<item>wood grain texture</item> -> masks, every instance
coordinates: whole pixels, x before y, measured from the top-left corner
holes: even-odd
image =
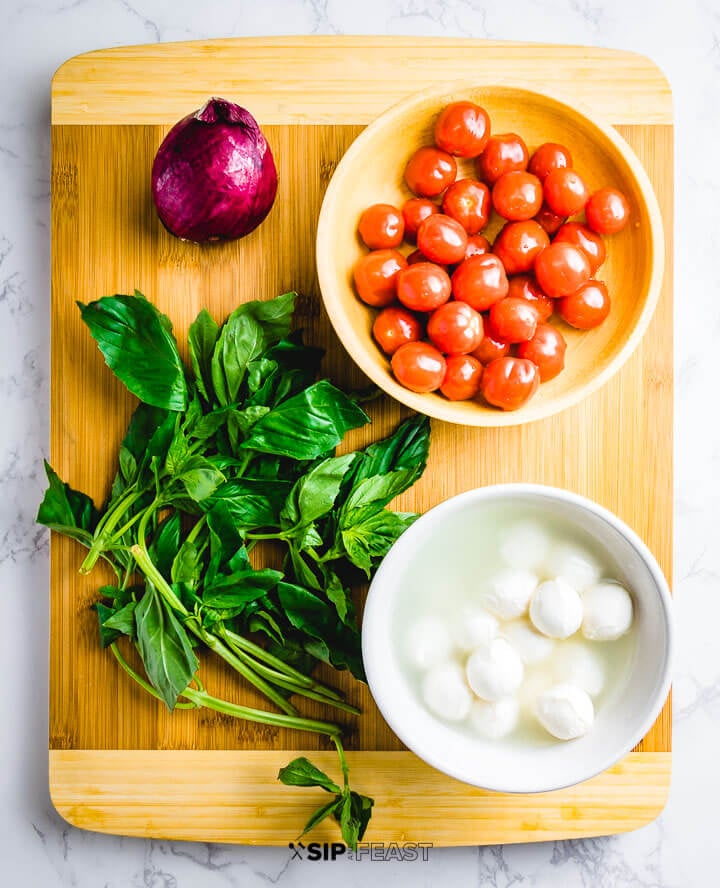
[[[50,765],[52,800],[62,816],[78,827],[99,831],[160,838],[286,846],[317,806],[319,789],[287,787],[266,780],[287,762],[287,753],[274,751],[217,752],[109,752],[80,750],[51,752]],[[667,799],[670,777],[670,753],[634,753],[599,777],[564,790],[536,795],[500,795],[467,786],[430,768],[409,752],[368,752],[347,754],[354,781],[376,799],[367,841],[432,843],[435,847],[537,841],[584,837],[636,829],[658,816]],[[336,826],[327,820],[312,833],[312,841],[338,841]],[[334,753],[313,753],[313,760],[322,768],[335,773]]]
[[[302,292],[298,317],[310,340],[328,349],[324,372],[341,385],[362,385],[363,378],[337,341],[322,310],[314,268],[315,227],[322,196],[334,167],[367,118],[359,108],[356,125],[297,125],[299,103],[285,105],[285,118],[259,115],[279,164],[280,190],[275,208],[261,228],[239,243],[201,247],[181,243],[164,232],[151,207],[148,177],[153,155],[170,122],[166,112],[138,99],[138,105],[156,124],[75,126],[66,124],[53,126],[52,207],[52,403],[51,462],[64,479],[101,500],[107,494],[118,444],[133,406],[132,400],[111,375],[81,321],[74,302],[139,288],[172,318],[179,338],[202,305],[220,319],[242,300],[269,297],[293,288]],[[194,712],[168,713],[132,684],[99,647],[95,614],[88,609],[105,577],[99,567],[89,578],[77,575],[82,552],[71,541],[53,536],[51,551],[51,683],[50,706],[51,788],[61,814],[79,825],[116,832],[195,838],[224,835],[216,804],[227,821],[229,805],[280,806],[288,818],[232,819],[226,840],[286,843],[307,810],[294,796],[276,796],[275,772],[294,749],[314,750],[321,744],[313,737]],[[518,428],[474,429],[434,422],[432,455],[426,476],[397,505],[422,511],[453,494],[475,486],[503,481],[535,481],[563,486],[590,497],[614,511],[644,538],[669,577],[672,569],[672,126],[622,125],[617,128],[636,151],[656,189],[666,231],[666,275],[659,306],[643,344],[613,381],[586,401],[556,417]],[[373,770],[379,755],[403,749],[377,712],[364,686],[344,681],[350,697],[365,713],[350,730],[349,749],[358,750],[353,761],[379,797],[372,839],[383,840],[418,823],[421,832],[451,813],[451,825],[442,834],[438,824],[424,840],[447,843],[511,841],[529,820],[512,797],[487,796],[483,823],[475,827],[477,791],[391,756],[417,797],[429,798],[430,775],[454,787],[442,818],[433,806],[405,808],[406,791]],[[614,773],[594,779],[593,816],[574,815],[563,831],[563,806],[556,804],[545,838],[615,832],[645,823],[661,808],[669,769],[670,737],[671,715],[668,705],[638,750],[653,757],[631,756],[620,767],[630,782],[619,785]],[[149,761],[158,776],[152,785],[157,808],[146,816],[116,791],[126,775],[141,774]],[[346,443],[352,447],[387,433],[407,411],[385,398],[371,407],[373,427],[353,434]],[[206,657],[202,667],[209,690],[255,706],[262,701]],[[183,784],[177,766],[186,750],[237,750],[199,759],[214,775],[209,784]],[[114,94],[143,77],[142,53],[138,49],[117,51]],[[254,97],[264,90],[276,101],[275,63],[254,67]],[[87,84],[75,82],[72,103],[96,109],[91,72]],[[555,49],[543,57],[532,47],[536,81],[555,69]],[[199,103],[180,81],[172,91],[183,100],[173,119]],[[203,810],[203,823],[193,832],[186,810]],[[252,792],[233,780],[252,771]],[[273,40],[265,53],[276,60],[279,44]],[[246,51],[261,54],[261,44],[250,40]],[[448,41],[438,41],[438,51],[450,56]],[[320,715],[320,706],[303,706],[307,714]],[[109,107],[102,118],[107,125],[115,111]],[[229,802],[221,786],[234,785]],[[504,811],[498,826],[492,812]],[[150,60],[160,49],[147,47]],[[578,77],[585,70],[576,59]]]
[[[485,41],[450,38],[315,36],[217,40],[106,49],[74,57],[57,69],[52,88],[52,117],[54,124],[144,124],[173,123],[216,94],[247,105],[263,123],[291,123],[366,124],[399,99],[439,81],[471,78],[480,83],[499,83],[534,88],[541,71],[543,88],[567,95],[570,101],[583,101],[610,122],[621,124],[672,124],[672,97],[668,82],[658,66],[645,56],[630,52],[592,47]]]

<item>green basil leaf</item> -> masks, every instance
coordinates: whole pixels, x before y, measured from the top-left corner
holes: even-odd
[[[323,460],[298,480],[290,494],[280,515],[281,526],[287,528],[309,524],[331,511],[345,476],[350,469],[356,457],[354,452],[346,455]]]
[[[263,349],[263,330],[259,323],[252,317],[236,310],[228,319],[222,329],[214,350],[211,368],[213,384],[219,403],[225,405],[235,402],[249,362],[259,355]]]
[[[51,529],[72,537],[88,546],[99,519],[99,514],[92,501],[87,495],[74,489],[62,481],[46,460],[44,466],[49,483],[38,511],[37,522]]]
[[[182,430],[178,429],[172,439],[165,458],[165,471],[172,476],[175,476],[183,467],[188,458],[189,450],[189,443]]]
[[[393,434],[368,446],[365,450],[360,452],[352,478],[354,484],[376,475],[383,475],[400,470],[411,470],[415,475],[413,482],[423,473],[428,459],[430,436],[430,423],[428,417],[417,414],[402,422]]]
[[[173,561],[180,546],[180,512],[174,511],[159,524],[149,548],[149,554],[160,572],[165,578],[170,578]]]
[[[376,475],[360,481],[352,490],[343,507],[343,515],[348,514],[355,510],[372,504],[378,508],[382,508],[396,496],[410,486],[414,482],[415,476],[413,469],[403,469],[383,475]]]
[[[356,792],[345,790],[342,807],[334,813],[335,818],[340,823],[342,836],[345,842],[353,851],[357,851],[357,842],[362,840],[372,815],[372,810],[374,803],[374,799]]]
[[[324,542],[314,523],[305,526],[300,530],[295,538],[297,543],[298,549],[302,551],[319,547]]]
[[[78,302],[82,318],[99,347],[108,366],[135,396],[147,404],[175,411],[183,411],[187,405],[187,390],[184,369],[175,340],[168,328],[169,323],[154,305],[141,296],[116,295],[102,298],[87,305]]]
[[[294,577],[300,585],[314,589],[318,591],[322,591],[322,586],[313,569],[305,560],[299,549],[298,541],[293,540],[288,541],[288,556]]]
[[[113,615],[114,610],[101,602],[96,602],[90,607],[95,610],[98,616],[100,639],[102,648],[106,648],[120,637],[122,633],[116,629],[105,626],[105,622]]]
[[[134,613],[136,606],[136,601],[130,601],[120,609],[115,611],[103,621],[101,628],[113,630],[127,636],[134,637],[136,629],[135,622]]]
[[[194,541],[185,539],[173,559],[170,573],[172,582],[185,585],[193,590],[197,587],[202,573],[202,563],[199,556],[198,548]]]
[[[201,456],[194,456],[185,461],[175,478],[182,484],[189,497],[196,502],[200,502],[210,497],[225,480],[224,474],[208,460]]]
[[[189,353],[197,388],[207,402],[211,400],[212,389],[211,362],[219,330],[218,325],[206,309],[202,309],[189,329],[188,335]]]
[[[340,793],[341,789],[328,775],[310,762],[308,758],[303,756],[295,759],[281,769],[278,774],[278,778],[284,785],[313,787],[318,786],[329,792]]]
[[[148,679],[171,711],[175,708],[178,696],[189,684],[198,668],[198,660],[192,649],[185,629],[152,585],[148,584],[146,591],[135,610],[136,629],[140,652]]]
[[[346,432],[368,422],[369,418],[353,401],[324,379],[278,405],[254,425],[247,440],[242,444],[241,448],[276,454],[298,460],[308,460],[323,456],[339,444]]]
[[[354,625],[354,610],[349,591],[344,587],[336,573],[325,566],[324,573],[324,577],[325,583],[324,590],[328,599],[335,607],[338,615],[342,622],[348,625]]]
[[[361,520],[341,530],[341,539],[348,556],[352,563],[363,570],[369,577],[374,561],[385,556],[393,544],[399,537],[419,516],[414,513],[398,513],[383,509],[374,513],[369,507],[366,514],[361,509],[357,514],[363,516]]]
[[[302,832],[298,838],[301,838],[329,816],[335,815],[344,798],[342,794],[338,794],[326,804],[321,806],[314,812],[306,823]]]

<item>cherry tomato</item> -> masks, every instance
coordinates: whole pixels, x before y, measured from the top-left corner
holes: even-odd
[[[614,234],[623,229],[628,222],[630,211],[628,202],[624,195],[618,190],[610,188],[603,188],[593,194],[586,205],[586,217],[588,226],[595,232],[599,234]]]
[[[526,299],[536,310],[541,322],[547,321],[553,313],[555,308],[554,300],[546,295],[534,279],[528,275],[517,275],[509,279],[509,286],[508,297]]]
[[[360,258],[356,264],[353,273],[355,285],[360,299],[369,305],[376,307],[386,307],[395,301],[396,295],[396,278],[400,270],[407,266],[407,262],[404,256],[396,250],[378,250],[369,253]]]
[[[443,212],[460,223],[468,235],[476,234],[487,225],[490,213],[491,205],[490,193],[488,188],[485,184],[472,179],[460,179],[453,183],[447,190],[443,199]]]
[[[470,353],[479,345],[483,337],[483,323],[482,316],[465,302],[451,301],[441,306],[433,312],[429,320],[427,329],[428,337],[433,344],[443,353],[447,355],[457,355]]]
[[[425,146],[417,150],[410,159],[405,170],[405,179],[410,190],[420,197],[433,197],[439,195],[451,184],[456,180],[457,166],[455,159],[449,154],[434,147]]]
[[[358,228],[359,234],[365,245],[371,249],[384,249],[397,247],[402,243],[405,227],[402,213],[393,206],[388,204],[376,204],[367,208],[361,215]]]
[[[490,120],[486,111],[479,106],[468,101],[460,101],[448,105],[440,114],[435,124],[434,137],[436,145],[443,150],[453,155],[470,158],[475,157],[483,151],[490,135]]]
[[[499,357],[503,357],[509,354],[511,348],[510,344],[493,339],[491,335],[486,331],[484,336],[480,344],[471,354],[483,364],[487,364]]]
[[[425,342],[416,341],[401,345],[393,355],[391,359],[392,370],[397,380],[404,386],[412,391],[421,393],[434,391],[439,388],[444,379],[446,371],[446,361],[440,352],[431,345]]]
[[[545,201],[551,211],[560,216],[571,216],[581,211],[588,201],[589,192],[585,183],[576,171],[566,168],[559,168],[549,173],[543,183]]]
[[[546,204],[543,204],[535,219],[544,229],[550,235],[554,234],[562,225],[565,221],[566,217],[558,215],[552,212]]]
[[[418,228],[424,219],[433,214],[441,212],[439,208],[436,204],[429,200],[424,198],[411,198],[406,201],[402,208],[402,213],[405,225],[405,239],[409,242],[414,243],[416,238]]]
[[[595,328],[606,319],[610,311],[610,301],[607,288],[603,281],[589,280],[581,286],[574,292],[557,302],[557,309],[559,316],[570,325],[578,329],[587,330]]]
[[[568,242],[578,247],[585,253],[589,260],[591,268],[591,274],[595,274],[606,258],[606,250],[604,242],[601,237],[582,224],[575,222],[566,222],[559,229],[554,239],[555,242]]]
[[[377,316],[373,325],[373,336],[383,351],[387,354],[391,355],[403,344],[421,339],[423,334],[423,326],[415,315],[403,308],[395,306],[391,306],[382,310]]]
[[[522,171],[527,169],[529,156],[527,148],[523,140],[516,133],[509,133],[490,137],[483,151],[478,158],[476,164],[479,177],[490,185],[494,184],[502,174],[512,171]]]
[[[452,264],[463,260],[467,244],[467,235],[465,230],[459,222],[443,214],[433,214],[422,222],[417,233],[418,248],[430,261],[442,264]]]
[[[511,222],[505,225],[497,236],[493,246],[493,252],[502,262],[508,275],[526,272],[531,270],[537,257],[550,243],[549,237],[543,228],[534,220]]]
[[[485,366],[481,383],[481,391],[483,396],[488,403],[508,411],[515,410],[522,406],[536,393],[540,383],[540,378],[537,366],[529,360],[509,356],[497,358]]]
[[[508,296],[493,305],[490,309],[488,331],[493,338],[502,342],[513,343],[523,342],[532,338],[535,334],[539,318],[538,310],[525,299]]]
[[[447,358],[446,362],[447,366],[446,373],[439,391],[451,401],[466,400],[475,397],[480,388],[483,371],[483,366],[477,359],[469,355],[454,355]]]
[[[482,235],[476,234],[468,237],[468,242],[464,258],[467,259],[472,256],[485,254],[490,252],[491,248],[490,242]]]
[[[408,266],[398,273],[396,284],[397,297],[402,304],[413,311],[432,311],[449,300],[451,293],[451,284],[449,276],[445,270],[430,262],[420,262]]]
[[[528,166],[528,170],[543,181],[549,173],[556,169],[572,167],[572,159],[569,150],[561,144],[548,142],[543,144],[538,147],[531,157]]]
[[[484,311],[507,295],[508,287],[508,280],[503,266],[498,257],[490,254],[472,256],[461,263],[452,275],[452,290],[455,299],[466,303],[477,311]]]
[[[566,348],[566,343],[561,333],[553,326],[542,323],[537,326],[535,335],[528,341],[521,343],[517,348],[518,357],[532,361],[538,368],[541,382],[546,382],[557,376],[564,368],[564,359]]]
[[[496,212],[504,218],[513,221],[529,220],[539,212],[543,201],[543,186],[537,177],[524,171],[511,171],[500,176],[494,184],[492,192],[492,201]]]
[[[542,290],[552,298],[559,298],[570,295],[589,279],[591,272],[590,262],[587,256],[581,249],[567,242],[554,242],[544,249],[537,257],[534,268],[537,280]]]

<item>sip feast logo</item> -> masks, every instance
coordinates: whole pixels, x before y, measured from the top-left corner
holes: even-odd
[[[343,843],[336,842],[330,843],[323,843],[311,842],[307,846],[301,842],[294,843],[290,842],[288,846],[292,853],[291,860],[299,859],[312,861],[325,860],[335,860],[340,856],[344,856],[347,851],[347,846]]]
[[[301,842],[289,842],[288,847],[292,853],[291,860],[324,861],[334,861],[339,858],[345,857],[359,861],[368,860],[376,862],[395,861],[420,861],[427,862],[429,858],[429,850],[433,847],[432,843],[416,843],[412,842],[398,843],[361,842],[357,844],[357,849],[354,853],[343,843],[338,842],[328,843],[311,842],[306,845]]]

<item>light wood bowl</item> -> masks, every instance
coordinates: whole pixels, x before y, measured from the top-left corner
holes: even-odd
[[[604,384],[629,358],[647,329],[659,297],[663,273],[663,231],[659,208],[648,176],[632,150],[613,128],[597,120],[587,108],[573,107],[550,95],[506,85],[479,86],[467,82],[442,84],[409,97],[382,114],[357,137],[336,168],[324,198],[317,231],[317,263],[320,288],[329,317],[346,350],[367,376],[392,397],[417,411],[445,421],[472,426],[508,426],[542,419],[574,405]],[[568,145],[575,165],[592,191],[603,186],[618,187],[629,199],[632,220],[622,232],[607,239],[607,259],[597,275],[607,283],[612,305],[611,315],[597,330],[579,332],[553,317],[567,341],[566,368],[556,379],[542,385],[533,399],[517,411],[507,413],[476,401],[451,402],[439,394],[415,394],[397,383],[391,373],[390,362],[375,343],[370,332],[376,312],[360,301],[354,291],[351,272],[357,259],[367,251],[357,236],[358,219],[367,206],[379,202],[401,205],[410,195],[402,177],[407,160],[418,147],[433,143],[433,127],[437,115],[449,102],[468,98],[488,110],[493,133],[518,132],[531,150],[548,140]],[[458,161],[458,178],[475,175],[472,161]],[[503,222],[494,216],[486,233],[492,239]]]

